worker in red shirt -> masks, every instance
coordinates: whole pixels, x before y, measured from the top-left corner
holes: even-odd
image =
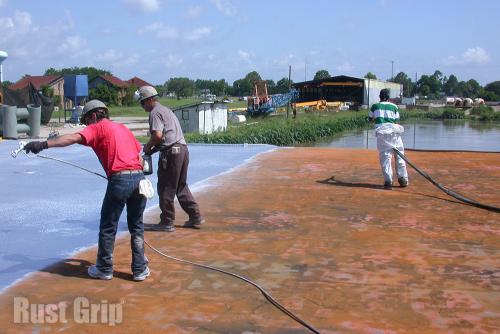
[[[25,147],[26,152],[36,154],[45,149],[52,147],[65,147],[76,143],[91,147],[94,151],[107,175],[108,183],[101,210],[100,227],[96,265],[92,265],[88,269],[89,277],[108,280],[113,278],[113,251],[119,218],[126,204],[127,207],[127,218],[128,228],[131,235],[132,263],[131,268],[134,281],[142,281],[151,274],[144,253],[144,235],[143,214],[147,199],[139,193],[139,182],[144,179],[142,168],[142,160],[140,156],[141,146],[130,130],[123,125],[109,120],[108,110],[104,103],[98,100],[92,100],[85,104],[81,118],[81,123],[88,126],[78,133],[64,135],[45,141],[35,141],[28,143]]]

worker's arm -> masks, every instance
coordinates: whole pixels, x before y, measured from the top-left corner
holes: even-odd
[[[162,132],[160,131],[152,131],[149,141],[146,143],[143,149],[144,153],[149,154],[151,154],[151,150],[158,144],[162,141]]]
[[[27,153],[33,152],[31,153],[37,154],[41,151],[50,147],[63,147],[82,142],[82,136],[78,133],[74,133],[76,134],[71,134],[63,135],[47,141],[33,141],[26,144],[24,148]]]
[[[48,148],[53,147],[63,147],[71,145],[77,143],[81,143],[82,141],[82,137],[79,133],[76,133],[72,134],[68,134],[56,137],[47,141],[48,147]]]

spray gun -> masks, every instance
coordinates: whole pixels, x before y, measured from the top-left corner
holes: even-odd
[[[19,148],[11,152],[11,156],[14,158],[16,158],[19,153],[23,150],[27,143],[26,141],[20,141],[19,144]]]

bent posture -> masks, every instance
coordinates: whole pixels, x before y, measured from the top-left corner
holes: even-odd
[[[78,143],[92,148],[106,173],[108,181],[106,192],[102,203],[97,257],[96,264],[88,267],[88,275],[94,278],[109,280],[113,278],[113,251],[119,218],[125,206],[127,207],[127,221],[131,239],[132,261],[131,268],[134,280],[141,281],[151,274],[144,253],[144,235],[143,214],[146,204],[146,198],[139,193],[139,183],[144,178],[140,156],[141,146],[130,131],[124,126],[109,120],[107,107],[100,100],[92,100],[84,105],[81,123],[88,126],[79,133],[65,135],[44,141],[36,141],[28,143],[25,147],[27,153],[32,152],[36,154],[45,149],[53,147],[63,147]]]
[[[395,123],[399,118],[399,110],[397,106],[389,101],[389,89],[382,89],[380,92],[380,102],[372,105],[369,114],[369,118],[375,122],[375,131],[377,139],[377,146],[379,153],[379,159],[384,179],[384,187],[387,189],[392,189],[393,179],[392,164],[393,146],[404,154],[404,147],[401,135],[404,131],[404,127]],[[396,171],[399,183],[402,188],[408,186],[408,175],[405,162],[402,158],[396,155]]]

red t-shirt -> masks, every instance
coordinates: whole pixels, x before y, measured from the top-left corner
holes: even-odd
[[[79,133],[83,139],[81,144],[92,148],[96,154],[108,177],[113,173],[124,170],[143,170],[139,160],[139,153],[141,150],[141,145],[135,138],[131,131],[123,125],[118,123],[113,122],[107,119],[104,119],[96,123],[89,125]]]

